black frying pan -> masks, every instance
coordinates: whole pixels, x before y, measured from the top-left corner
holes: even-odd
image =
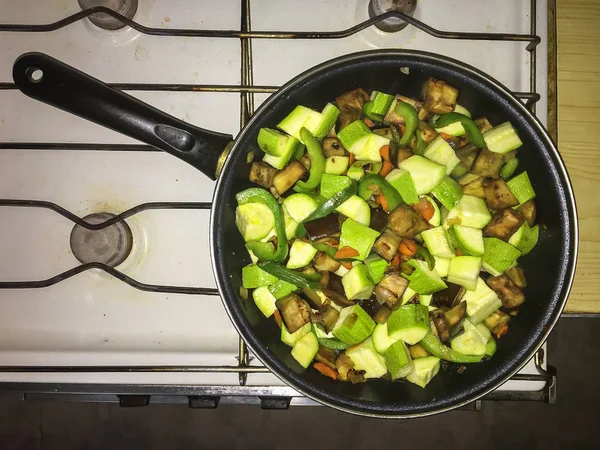
[[[578,238],[575,202],[566,170],[556,148],[538,120],[502,85],[470,66],[438,55],[411,51],[381,50],[348,55],[322,64],[296,77],[265,102],[238,136],[233,147],[228,146],[232,136],[206,131],[178,120],[43,54],[24,54],[14,64],[13,77],[18,87],[27,95],[150,144],[179,157],[213,179],[219,162],[224,162],[217,185],[211,217],[212,259],[215,275],[223,302],[235,326],[252,350],[269,369],[297,390],[322,403],[352,413],[383,417],[412,417],[445,411],[468,403],[498,387],[523,366],[544,342],[563,309],[574,277]],[[446,81],[460,90],[460,102],[476,117],[487,116],[494,125],[510,119],[524,143],[518,154],[522,168],[527,170],[536,192],[539,217],[544,228],[538,246],[521,260],[527,275],[526,302],[518,316],[511,321],[510,331],[498,341],[498,350],[494,357],[485,363],[472,365],[461,375],[454,370],[442,370],[424,390],[410,383],[372,380],[360,385],[332,381],[312,369],[304,370],[291,357],[289,347],[280,342],[279,331],[274,321],[265,319],[252,302],[240,300],[241,268],[250,262],[234,222],[235,193],[249,187],[247,153],[261,154],[255,141],[260,127],[273,127],[298,104],[318,109],[344,92],[359,87],[417,97],[424,81],[432,76]],[[36,81],[34,72],[39,69],[43,77]],[[223,154],[227,145],[232,152]]]

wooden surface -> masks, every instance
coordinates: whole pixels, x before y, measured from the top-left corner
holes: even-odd
[[[576,279],[565,312],[600,313],[600,137],[600,62],[600,0],[557,0],[558,72],[558,128],[559,150],[566,163],[574,188],[578,209],[580,236],[579,254]]]

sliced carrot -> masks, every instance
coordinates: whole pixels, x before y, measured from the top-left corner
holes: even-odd
[[[419,213],[425,220],[429,221],[433,217],[435,210],[432,204],[425,198],[421,198],[419,203],[412,205],[413,209]]]
[[[366,125],[370,128],[374,127],[375,125],[376,124],[367,117],[366,116],[363,120]]]
[[[331,368],[325,364],[323,363],[318,362],[313,364],[313,367],[321,374],[334,380],[337,380],[337,371]]]
[[[391,265],[395,267],[396,267],[400,265],[401,261],[401,257],[399,251],[393,259],[392,258]]]
[[[415,242],[411,239],[404,239],[401,243],[399,247],[399,252],[405,256],[410,257],[411,257],[415,254],[417,250],[417,246]]]
[[[350,153],[349,156],[349,166],[350,166],[355,162],[355,158],[353,153]]]
[[[346,246],[341,248],[335,253],[334,258],[337,259],[345,259],[357,256],[359,256],[359,252],[355,249],[351,247]]]
[[[278,310],[275,310],[273,315],[276,322],[280,329],[281,328],[282,328],[283,323],[282,320],[281,315]]]
[[[380,176],[384,177],[386,176],[392,171],[394,167],[392,163],[388,161],[384,161],[381,169],[379,173]]]
[[[509,328],[508,324],[506,324],[496,333],[496,337],[499,339],[505,334],[507,333]]]
[[[391,162],[390,155],[390,146],[388,145],[384,145],[379,149],[380,154],[384,161]]]
[[[440,136],[445,140],[450,140],[454,137],[450,135],[442,132],[441,131]]]
[[[406,132],[406,126],[405,124],[401,124],[400,127],[401,134],[404,135]]]
[[[348,270],[351,270],[352,268],[353,267],[351,262],[340,262],[341,265]]]
[[[375,200],[377,204],[381,205],[382,209],[386,212],[389,212],[389,205],[387,200],[385,196],[381,194],[375,197]]]
[[[456,256],[463,256],[463,254],[459,249],[455,249],[455,252]]]

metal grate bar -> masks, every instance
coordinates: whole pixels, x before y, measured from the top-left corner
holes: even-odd
[[[537,45],[540,41],[540,37],[530,34],[459,32],[454,32],[439,30],[428,25],[404,13],[391,11],[369,19],[345,30],[321,32],[317,31],[299,32],[261,31],[253,32],[249,30],[207,30],[185,29],[171,29],[147,27],[123,16],[108,8],[100,6],[84,10],[53,23],[47,24],[0,24],[0,32],[49,32],[58,30],[96,13],[105,13],[119,20],[134,29],[144,34],[150,35],[180,37],[231,38],[250,39],[339,39],[351,36],[381,21],[394,17],[403,20],[434,37],[442,39],[475,40],[506,41],[528,42]],[[249,8],[242,8],[242,16],[245,12]]]
[[[33,289],[49,287],[74,276],[92,269],[99,269],[137,289],[148,292],[217,296],[220,292],[215,288],[176,286],[149,284],[140,282],[130,277],[110,266],[100,263],[87,263],[73,268],[47,279],[31,281],[0,281],[0,289]],[[35,200],[0,199],[0,207],[40,208],[51,210],[78,225],[90,230],[98,230],[108,227],[144,211],[164,209],[198,209],[207,210],[211,208],[212,204],[207,202],[154,202],[141,204],[134,207],[101,223],[91,224],[64,208],[52,202]]]

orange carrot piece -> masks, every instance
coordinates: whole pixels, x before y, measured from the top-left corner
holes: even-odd
[[[340,262],[341,265],[348,270],[351,270],[352,268],[353,267],[351,262]]]
[[[334,380],[337,380],[337,371],[331,368],[325,364],[323,363],[318,362],[313,364],[313,367],[321,374]]]
[[[456,256],[463,256],[463,254],[459,249],[455,249],[455,252]]]
[[[454,137],[450,135],[442,132],[441,131],[440,136],[445,140],[450,140]]]
[[[346,246],[341,248],[335,253],[334,258],[337,259],[345,259],[350,258],[355,256],[359,256],[359,252],[355,249],[351,247]]]
[[[366,125],[370,128],[374,127],[375,125],[375,123],[367,117],[366,116],[363,120]]]
[[[401,243],[399,247],[399,251],[401,254],[410,258],[411,257],[415,254],[417,250],[417,246],[415,242],[411,239],[404,239]]]
[[[509,328],[508,324],[506,324],[496,333],[496,337],[499,339],[505,334],[507,333]]]
[[[381,194],[374,197],[377,204],[381,205],[383,210],[386,212],[389,212],[389,206],[388,202],[386,198],[383,194]]]
[[[282,324],[283,324],[282,320],[281,315],[278,310],[275,310],[273,315],[276,322],[280,329],[281,327],[282,329]]]
[[[381,169],[379,173],[380,176],[384,177],[386,176],[392,171],[394,167],[392,163],[388,161],[384,161]]]
[[[391,264],[392,266],[396,267],[400,265],[401,259],[400,253],[397,253],[395,257],[392,259]]]
[[[406,132],[406,126],[405,124],[401,124],[400,127],[401,134],[404,135]]]
[[[421,214],[424,219],[428,221],[434,216],[435,210],[432,204],[426,199],[422,198],[419,203],[412,206],[414,210]]]
[[[384,161],[391,162],[390,155],[390,147],[389,145],[385,145],[381,147],[379,151],[381,156]]]
[[[350,166],[355,162],[355,158],[353,153],[350,153],[349,156],[349,166]]]

